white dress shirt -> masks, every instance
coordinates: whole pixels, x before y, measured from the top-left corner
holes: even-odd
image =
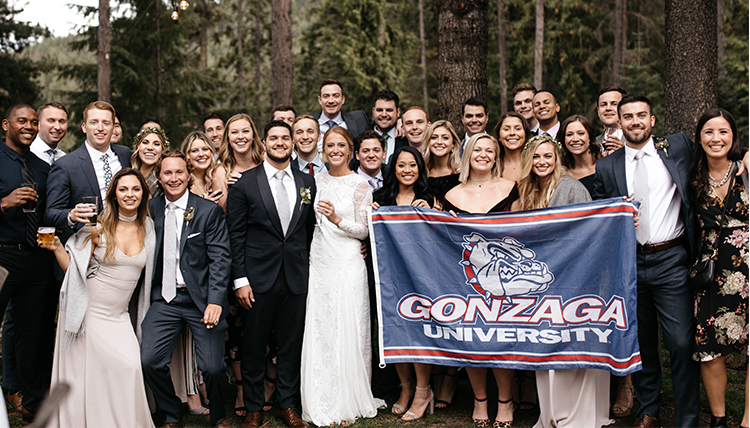
[[[65,152],[58,148],[53,149],[50,147],[37,135],[37,136],[30,146],[30,151],[42,160],[51,165],[55,161],[66,155]]]
[[[671,240],[679,237],[684,233],[685,227],[680,217],[681,198],[676,185],[659,155],[655,147],[653,137],[641,149],[645,154],[642,160],[646,163],[648,171],[649,197],[649,212],[650,236],[645,243],[655,244]],[[639,195],[634,195],[634,186],[633,182],[636,162],[635,156],[638,150],[625,146],[626,177],[628,194],[638,200]]]
[[[561,123],[558,121],[555,125],[548,130],[546,131],[542,131],[538,122],[533,129],[532,127],[531,133],[536,132],[536,135],[544,135],[541,133],[544,133],[552,137],[552,138],[556,138],[560,127]]]
[[[376,176],[371,176],[366,173],[359,168],[358,168],[356,173],[363,177],[367,180],[373,192],[379,190],[383,185],[382,167],[378,172]]]
[[[176,237],[177,241],[176,264],[175,263],[177,286],[176,284],[177,289],[186,287],[184,279],[181,273],[180,264],[180,250],[181,235],[183,231],[184,217],[184,213],[186,212],[189,198],[189,193],[187,190],[184,195],[180,197],[177,201],[173,202],[176,206],[174,210],[176,225]],[[171,202],[165,198],[165,209],[164,213],[166,222],[167,207]]]
[[[286,173],[283,178],[283,183],[287,193],[286,197],[288,198],[292,216],[293,217],[298,193],[290,164],[287,164],[286,168],[282,169]],[[267,162],[263,162],[262,165],[268,181],[270,189],[276,206],[277,195],[276,182],[275,174],[280,171]],[[234,291],[249,284],[249,280],[245,277],[241,277],[234,280],[233,283]]]
[[[106,205],[106,196],[107,188],[105,179],[104,166],[102,158],[105,153],[107,154],[112,176],[113,176],[122,168],[119,159],[110,146],[108,147],[106,152],[102,152],[95,149],[85,141],[85,146],[91,158],[96,175],[98,184],[100,189],[101,199],[103,206]]]
[[[318,119],[320,130],[320,137],[318,143],[318,152],[322,152],[322,144],[323,138],[325,134],[329,128],[328,121],[331,120],[341,127],[348,130],[348,127],[346,123],[343,119],[341,111],[340,110],[338,114],[335,118],[329,119],[323,111]]]
[[[375,130],[379,135],[383,136],[386,146],[385,148],[386,154],[383,160],[383,163],[388,163],[393,155],[395,151],[395,146],[396,130],[395,126],[385,133],[379,130],[376,125]]]
[[[316,175],[327,171],[328,170],[322,160],[318,152],[312,162],[308,162],[298,156],[297,159],[299,170],[305,173],[309,173],[309,169],[308,164],[313,164],[313,170]]]

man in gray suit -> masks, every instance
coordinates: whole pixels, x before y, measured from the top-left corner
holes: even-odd
[[[340,111],[345,101],[345,96],[343,92],[343,87],[340,82],[334,79],[326,79],[321,82],[319,92],[318,101],[322,110],[311,115],[319,122],[321,139],[318,144],[318,150],[321,151],[322,145],[322,137],[328,129],[334,126],[340,126],[348,130],[353,140],[363,131],[372,129],[371,124],[364,111],[360,110],[349,112]]]
[[[225,419],[224,397],[227,385],[224,360],[224,334],[227,328],[225,319],[228,312],[227,290],[231,265],[228,233],[223,210],[217,205],[188,191],[191,181],[189,162],[180,151],[170,151],[163,154],[155,172],[164,194],[151,200],[149,206],[156,234],[156,259],[151,296],[151,306],[142,324],[143,335],[141,354],[144,376],[152,390],[157,410],[163,416],[165,427],[178,427],[182,425],[183,405],[175,393],[167,366],[183,329],[187,325],[194,336],[198,367],[204,377],[210,403],[210,417],[213,426],[230,427]]]

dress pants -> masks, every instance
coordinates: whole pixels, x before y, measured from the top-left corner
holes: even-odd
[[[699,364],[692,359],[692,345],[694,338],[693,295],[687,284],[689,257],[684,247],[678,246],[665,250],[652,253],[637,252],[637,309],[638,337],[642,362],[642,370],[633,374],[633,381],[636,395],[640,403],[638,415],[644,414],[653,417],[658,417],[662,401],[661,395],[662,377],[662,357],[659,330],[660,325],[667,349],[670,354],[674,396],[675,414],[675,423],[677,427],[699,427],[698,415],[699,405],[699,383],[700,375]]]
[[[242,359],[241,363],[244,405],[251,412],[261,412],[264,401],[263,379],[265,375],[266,361],[265,353],[271,331],[275,329],[277,348],[277,392],[278,402],[281,409],[291,408],[300,409],[300,365],[306,306],[307,294],[294,295],[289,290],[282,265],[279,275],[270,290],[264,293],[254,293],[255,302],[249,310],[242,309],[242,323],[245,331],[242,346]]]
[[[12,302],[15,335],[14,346],[18,376],[23,397],[23,407],[32,413],[36,413],[49,390],[51,379],[55,331],[54,326],[59,290],[54,290],[56,282],[51,280],[53,276],[53,252],[37,247],[32,248],[24,244],[19,246],[0,245],[0,264],[10,272],[0,294],[0,320],[4,317],[7,304]]]
[[[195,304],[186,289],[178,289],[176,296],[169,304],[162,299],[153,302],[142,324],[141,359],[145,378],[152,390],[158,413],[163,413],[164,423],[175,423],[182,419],[184,407],[181,401],[176,395],[167,365],[171,360],[174,349],[185,326],[189,327],[194,337],[198,369],[202,372],[210,402],[210,417],[212,425],[216,425],[227,417],[224,402],[227,385],[224,358],[224,335],[227,328],[226,314],[222,314],[222,318],[218,325],[209,330],[200,321],[204,315]]]

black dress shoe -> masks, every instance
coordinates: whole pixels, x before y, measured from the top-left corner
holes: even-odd
[[[728,427],[726,419],[726,416],[717,417],[712,415],[711,417],[711,421],[709,427],[712,428],[726,428]]]

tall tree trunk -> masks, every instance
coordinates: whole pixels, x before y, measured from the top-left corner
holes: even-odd
[[[613,20],[614,42],[614,46],[612,62],[612,84],[619,87],[621,84],[622,67],[624,54],[625,45],[623,41],[625,36],[625,29],[624,25],[626,0],[616,0]]]
[[[536,5],[535,37],[534,60],[534,85],[537,89],[541,89],[543,86],[543,54],[544,32],[544,0],[537,0]]]
[[[291,0],[272,0],[272,28],[271,32],[272,40],[272,67],[273,71],[272,76],[273,104],[276,105],[282,104],[293,105],[293,66],[292,43],[291,20]]]
[[[263,47],[262,18],[262,9],[261,0],[255,0],[255,39],[255,57],[259,59],[261,58],[261,52]],[[260,94],[261,90],[261,83],[262,79],[261,72],[261,60],[257,60],[253,62],[254,66],[255,86],[255,92],[256,96]]]
[[[208,26],[207,11],[208,5],[203,1],[200,6],[200,21],[199,40],[200,46],[199,69],[206,69],[207,67],[208,31]]]
[[[717,12],[715,0],[665,0],[665,7],[665,105],[665,132],[669,134],[682,131],[689,135],[693,134],[698,117],[708,109],[716,107],[718,102],[717,68],[717,41],[716,32]]]
[[[717,0],[717,40],[718,72],[720,78],[726,76],[726,54],[724,36],[724,25],[723,4],[723,0]]]
[[[506,49],[504,24],[505,20],[504,15],[504,0],[497,0],[498,16],[498,32],[499,66],[500,94],[500,98],[501,114],[505,114],[508,110],[507,104],[508,104],[507,98],[508,92],[506,73]]]
[[[155,24],[157,36],[156,55],[156,85],[155,102],[157,118],[160,122],[162,115],[162,107],[161,100],[162,96],[161,63],[161,54],[160,15],[160,10],[162,6],[161,2],[157,2],[155,6]]]
[[[429,97],[427,81],[426,47],[425,41],[424,20],[424,7],[423,0],[419,0],[418,4],[419,10],[419,26],[420,48],[420,60],[422,71],[422,76],[423,108],[429,112]]]
[[[237,101],[238,107],[244,107],[244,89],[243,68],[244,64],[243,49],[243,34],[242,30],[243,26],[243,19],[242,4],[243,0],[237,0],[237,74],[237,83],[239,88]]]
[[[487,82],[486,62],[488,33],[487,22],[487,2],[480,0],[437,0],[439,34],[438,103],[438,117],[449,120],[462,135],[461,111],[464,101],[471,97],[486,98]]]
[[[111,102],[111,86],[110,82],[111,74],[110,59],[111,43],[110,5],[109,0],[99,0],[99,22],[98,31],[97,78],[98,100]]]

